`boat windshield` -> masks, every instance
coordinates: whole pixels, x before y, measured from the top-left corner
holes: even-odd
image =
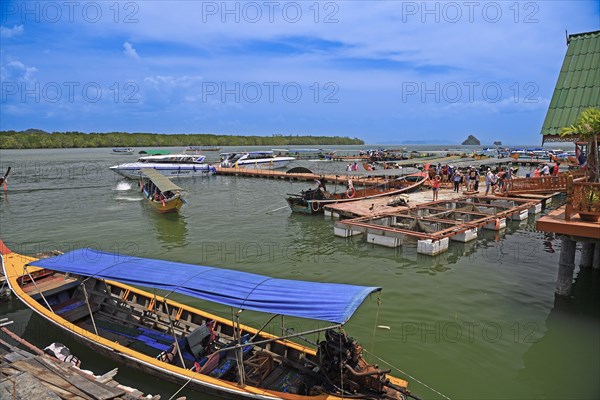
[[[154,156],[142,157],[137,161],[141,163],[145,163],[172,164],[198,164],[202,163],[205,158],[204,156],[180,155],[171,155],[167,156]]]

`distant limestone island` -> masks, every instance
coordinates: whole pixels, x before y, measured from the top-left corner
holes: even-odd
[[[166,134],[113,132],[107,133],[55,132],[51,133],[36,129],[31,129],[23,131],[0,131],[0,149],[67,148],[127,147],[162,147],[185,146],[284,146],[347,145],[363,145],[364,141],[357,138],[342,137],[338,136],[286,135],[258,136],[227,135],[205,134]]]
[[[481,143],[475,136],[471,135],[469,135],[469,136],[466,140],[462,142],[462,145],[481,145]]]

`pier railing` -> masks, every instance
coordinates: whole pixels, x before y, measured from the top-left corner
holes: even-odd
[[[600,183],[592,182],[586,182],[584,178],[573,179],[572,175],[567,177],[567,198],[565,212],[565,220],[570,221],[572,214],[578,213],[583,220],[587,214],[588,215],[595,216],[596,220],[599,215],[600,217]],[[593,220],[594,216],[590,219]]]
[[[567,188],[567,177],[571,175],[564,174],[556,176],[547,176],[523,178],[514,178],[508,181],[507,182],[507,188],[509,193],[517,194],[522,193],[542,193],[565,192]]]

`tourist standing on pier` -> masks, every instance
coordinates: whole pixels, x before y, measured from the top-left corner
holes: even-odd
[[[541,170],[541,175],[544,176],[550,175],[550,173],[549,168],[547,164],[544,164],[544,165]]]
[[[497,186],[496,192],[497,194],[501,194],[504,192],[505,188],[504,189],[505,183],[506,173],[502,167],[501,167],[498,173],[496,174],[497,182],[498,188]]]
[[[468,190],[470,191],[474,191],[475,189],[475,185],[477,178],[477,174],[475,168],[474,168],[471,166],[468,172]]]
[[[441,176],[440,175],[436,175],[432,183],[433,199],[433,201],[437,201],[438,199],[438,194],[440,187]]]
[[[460,171],[457,168],[453,176],[454,190],[454,192],[458,193],[459,191],[459,189],[462,178]]]
[[[485,194],[487,196],[490,190],[491,185],[495,185],[495,177],[491,170],[491,168],[488,168],[487,171],[485,178],[486,189]]]
[[[541,175],[541,171],[539,166],[537,166],[534,171],[533,177],[540,177]]]

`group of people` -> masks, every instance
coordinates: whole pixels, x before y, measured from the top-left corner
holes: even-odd
[[[556,160],[552,166],[550,166],[547,164],[543,164],[536,166],[535,171],[534,169],[533,177],[548,176],[558,176],[560,163]]]
[[[346,171],[350,172],[353,171],[358,171],[359,169],[358,163],[356,162],[352,163],[354,164],[349,163],[347,164]]]
[[[480,170],[470,165],[464,172],[452,166],[440,166],[439,163],[437,168],[434,167],[429,169],[429,180],[431,184],[433,192],[433,200],[437,201],[441,183],[446,182],[453,182],[453,191],[459,193],[461,186],[468,192],[478,192],[481,179]],[[503,194],[507,192],[508,187],[507,182],[516,176],[517,170],[511,167],[507,169],[500,167],[495,173],[489,168],[487,169],[484,180],[486,187],[485,195],[491,194]]]

